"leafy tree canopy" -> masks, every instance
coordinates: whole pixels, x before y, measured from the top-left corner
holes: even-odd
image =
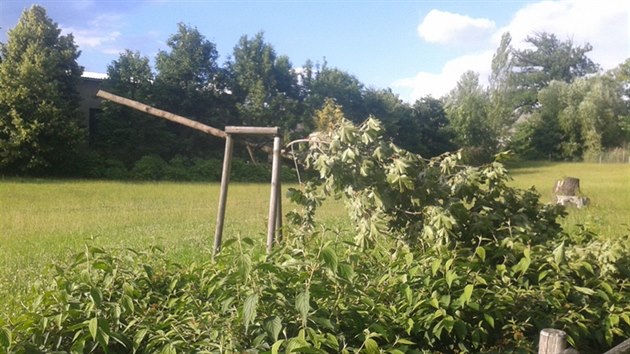
[[[48,17],[44,8],[39,6],[34,6],[23,13],[17,25],[8,32],[8,42],[0,48],[2,59],[0,66],[0,146],[0,169],[13,172],[32,173],[40,173],[46,170],[50,172],[62,173],[63,165],[68,162],[82,138],[78,114],[79,98],[76,87],[83,70],[76,61],[80,54],[71,34],[61,36],[59,27]]]
[[[536,102],[536,93],[548,85],[551,81],[556,80],[569,83],[579,77],[598,72],[601,68],[586,55],[592,50],[592,46],[588,43],[583,46],[575,46],[572,40],[561,41],[553,34],[545,32],[540,32],[526,38],[525,42],[533,48],[515,50],[513,60],[515,86],[524,93],[519,104],[525,107],[533,107]]]

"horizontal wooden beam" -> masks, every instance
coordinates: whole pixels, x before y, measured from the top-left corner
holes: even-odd
[[[105,99],[149,114],[155,116],[184,125],[196,130],[224,139],[228,136],[224,131],[178,115],[162,110],[156,108],[142,103],[101,90],[97,91],[97,97]]]
[[[230,134],[256,135],[270,135],[275,136],[279,135],[280,129],[279,127],[262,127],[240,126],[225,126],[225,133]]]

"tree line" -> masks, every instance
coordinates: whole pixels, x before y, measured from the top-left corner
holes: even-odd
[[[551,33],[535,33],[526,39],[531,49],[513,49],[509,33],[505,33],[493,58],[488,87],[481,86],[478,73],[466,72],[451,92],[442,98],[427,96],[408,104],[390,89],[368,87],[352,74],[329,65],[309,61],[296,68],[287,56],[278,54],[262,33],[241,37],[226,63],[220,63],[217,47],[193,26],[181,23],[167,41],[167,48],[157,53],[153,67],[149,58],[137,51],[126,50],[107,67],[107,78],[101,86],[105,90],[220,128],[226,125],[279,126],[285,131],[285,140],[304,136],[315,130],[322,116],[339,108],[345,117],[358,124],[372,115],[382,121],[388,138],[404,149],[429,157],[461,148],[469,162],[483,162],[501,150],[510,149],[527,159],[580,160],[614,147],[626,147],[630,137],[630,59],[606,73],[587,56],[593,47],[560,40]],[[80,52],[71,33],[64,36],[42,6],[34,6],[24,12],[17,25],[8,32],[7,43],[0,43],[0,172],[4,174],[39,175],[95,175],[88,169],[113,167],[130,170],[147,155],[171,163],[190,164],[195,160],[220,158],[224,143],[191,130],[105,101],[90,135],[81,129],[80,100],[77,88],[83,69],[78,63]]]

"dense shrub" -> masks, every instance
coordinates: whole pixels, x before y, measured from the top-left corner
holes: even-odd
[[[511,239],[489,242],[475,248],[457,248],[435,245],[425,250],[415,249],[396,242],[379,242],[373,249],[361,250],[346,245],[341,235],[325,230],[304,238],[294,238],[267,258],[260,251],[265,247],[246,238],[229,240],[216,262],[182,265],[168,262],[160,252],[108,251],[89,246],[69,264],[57,267],[56,279],[36,290],[41,295],[18,316],[0,323],[0,345],[4,350],[17,353],[63,351],[80,353],[87,351],[119,353],[180,352],[241,352],[249,350],[287,352],[301,348],[300,352],[378,352],[379,348],[394,352],[529,352],[534,348],[536,335],[540,328],[553,327],[569,332],[571,343],[584,352],[602,351],[630,334],[630,303],[627,279],[618,277],[618,261],[627,255],[627,250],[608,242],[598,247],[575,247],[569,239],[545,245],[530,246]],[[610,258],[606,247],[615,247],[625,256]]]
[[[119,160],[106,159],[95,153],[87,153],[73,163],[78,166],[74,171],[81,171],[78,176],[88,178],[124,180],[171,181],[193,181],[216,182],[220,181],[221,177],[223,161],[215,158],[203,159],[199,158],[189,159],[181,156],[177,156],[167,162],[157,155],[148,155],[141,158],[129,169]],[[235,157],[232,162],[231,174],[230,179],[236,182],[269,183],[271,176],[271,166],[265,163],[255,164]],[[281,177],[283,182],[296,182],[297,178],[294,169],[284,164],[281,168]]]
[[[131,175],[134,179],[141,180],[159,180],[163,179],[167,174],[168,164],[160,156],[156,155],[148,155],[143,157],[135,163],[131,171]]]

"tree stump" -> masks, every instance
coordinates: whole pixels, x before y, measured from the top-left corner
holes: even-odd
[[[553,189],[554,197],[554,203],[559,204],[564,206],[568,204],[573,204],[579,208],[585,207],[590,202],[589,198],[580,195],[580,179],[573,177],[566,177],[556,182]]]

